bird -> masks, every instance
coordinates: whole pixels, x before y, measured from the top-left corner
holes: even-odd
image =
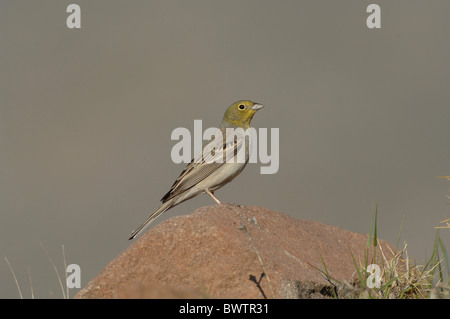
[[[233,180],[236,176],[240,174],[248,162],[251,148],[251,140],[248,134],[251,121],[255,113],[263,107],[261,103],[256,103],[250,100],[239,100],[228,107],[225,112],[221,123],[213,137],[204,145],[201,152],[195,155],[191,161],[181,173],[175,181],[170,189],[162,198],[160,207],[149,216],[141,225],[131,232],[128,239],[131,240],[142,234],[147,227],[161,214],[177,205],[202,193],[207,193],[218,205],[222,204],[220,200],[214,195],[214,192]],[[231,139],[226,139],[228,130],[244,132],[244,135],[237,135]]]

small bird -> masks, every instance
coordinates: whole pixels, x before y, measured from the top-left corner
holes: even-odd
[[[222,187],[234,179],[244,168],[249,161],[250,140],[247,136],[234,138],[231,140],[226,140],[227,129],[242,129],[245,134],[254,115],[263,105],[247,100],[241,100],[234,103],[228,107],[225,113],[217,134],[204,146],[201,153],[196,155],[176,180],[169,191],[161,198],[162,205],[148,217],[146,221],[131,233],[129,239],[133,239],[144,231],[150,224],[155,219],[162,213],[175,206],[202,193],[206,193],[211,196],[217,204],[222,204],[214,194],[214,191]],[[243,161],[237,158],[240,154],[244,154]],[[243,146],[245,147],[245,153],[239,153]]]

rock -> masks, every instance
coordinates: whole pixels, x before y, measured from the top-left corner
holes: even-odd
[[[272,211],[259,207],[245,207],[227,204],[199,208],[194,213],[169,219],[148,231],[108,264],[106,268],[75,296],[75,298],[327,298],[332,296],[333,287],[319,270],[324,270],[322,258],[332,279],[342,281],[351,281],[355,273],[355,267],[352,256],[362,265],[367,241],[367,235],[358,234],[314,221],[299,220],[282,213]],[[378,240],[385,254],[393,248],[386,241]]]

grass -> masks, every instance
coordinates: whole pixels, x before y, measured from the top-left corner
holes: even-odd
[[[335,290],[334,298],[366,298],[389,299],[413,299],[436,298],[450,298],[450,265],[447,251],[440,235],[440,229],[450,229],[450,219],[442,220],[437,227],[431,256],[423,265],[419,265],[409,259],[407,249],[407,244],[400,250],[398,249],[403,225],[402,221],[395,251],[390,253],[391,257],[387,259],[382,248],[378,243],[377,219],[378,215],[378,205],[376,205],[372,215],[367,244],[364,251],[364,261],[362,265],[357,263],[354,254],[350,251],[357,277],[352,283],[344,282],[333,283]],[[325,263],[322,258],[324,271],[321,271],[326,277],[331,282]],[[374,275],[372,264],[379,265]],[[450,176],[443,176],[438,178],[450,180]],[[382,255],[377,257],[377,246]],[[372,258],[369,257],[372,249]]]
[[[21,289],[14,271],[7,257],[5,256],[4,258],[11,272],[17,288],[19,293],[20,299],[23,299],[23,295]]]
[[[337,299],[347,298],[376,299],[413,299],[436,298],[450,298],[449,263],[447,252],[437,228],[432,255],[424,265],[418,265],[408,258],[407,243],[401,250],[397,249],[389,252],[392,257],[388,258],[378,241],[377,219],[378,215],[378,205],[376,205],[372,214],[371,222],[367,244],[364,250],[364,259],[362,263],[358,263],[350,249],[349,250],[355,269],[355,279],[351,282],[340,282],[330,277],[328,270],[322,257],[323,270],[318,269],[334,287],[333,297]]]
[[[47,250],[44,245],[40,243],[42,249],[47,257],[47,258],[55,272],[62,293],[63,299],[70,299],[69,291],[69,287],[67,285],[67,273],[68,272],[64,271],[65,277],[65,281],[62,280],[60,274],[56,265],[51,258]],[[13,268],[10,263],[6,255],[4,258],[11,272],[17,288],[19,295],[20,299],[25,299],[21,289],[15,273]],[[31,293],[31,299],[35,299],[35,296],[33,286],[31,272],[29,267],[28,270],[28,274]],[[67,269],[67,265],[66,260],[64,245],[62,245],[62,253],[64,265],[64,269]]]

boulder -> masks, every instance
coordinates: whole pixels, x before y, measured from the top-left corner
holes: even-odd
[[[191,214],[171,218],[150,229],[107,265],[105,269],[74,297],[77,298],[327,298],[332,297],[333,286],[323,273],[325,263],[329,276],[335,281],[352,281],[356,270],[353,257],[359,265],[364,265],[364,252],[367,247],[367,235],[355,233],[333,226],[314,221],[299,220],[282,213],[259,207],[248,207],[226,204],[199,208]],[[378,240],[385,254],[393,249],[386,241]]]

